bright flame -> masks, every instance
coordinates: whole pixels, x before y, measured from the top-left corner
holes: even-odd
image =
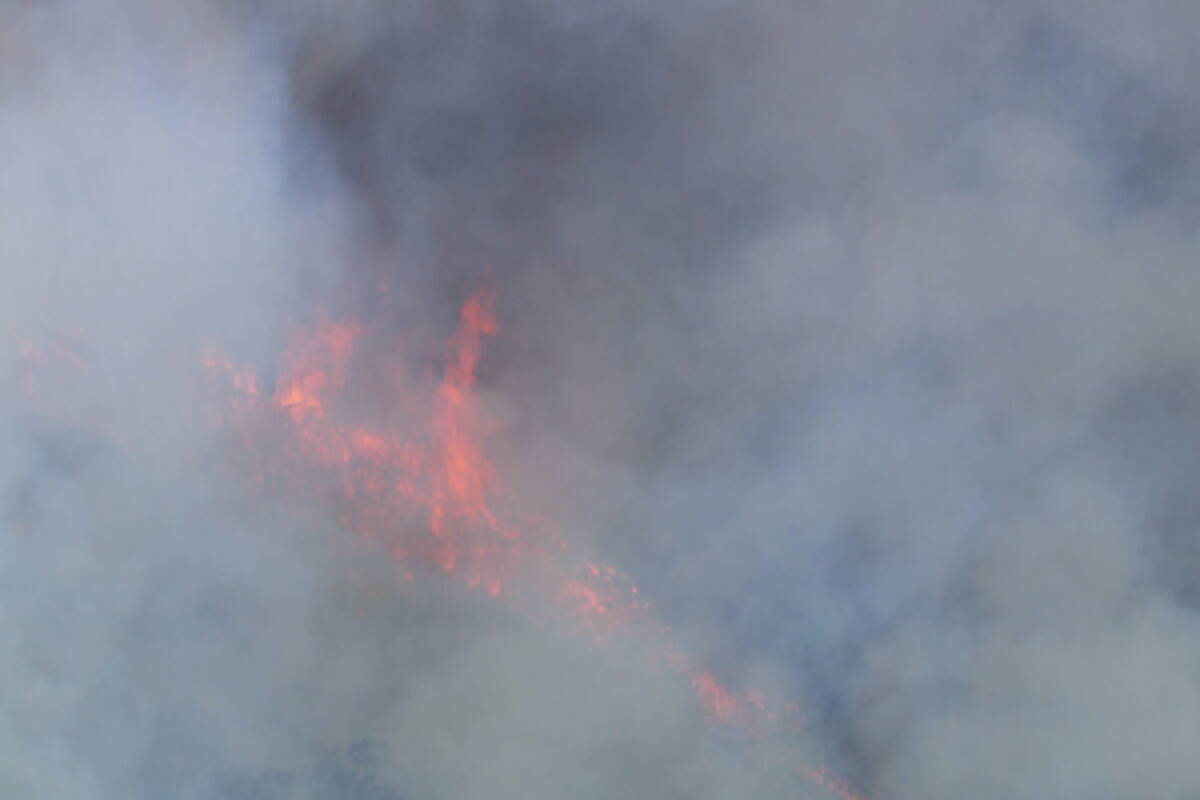
[[[222,375],[236,400],[234,407],[258,415],[248,429],[287,431],[284,462],[262,464],[260,468],[306,496],[329,496],[342,525],[390,552],[406,578],[414,578],[414,562],[422,562],[499,598],[519,569],[548,584],[600,642],[630,621],[649,626],[647,604],[634,584],[612,566],[572,557],[565,538],[541,518],[514,513],[512,499],[502,489],[482,446],[490,427],[474,388],[485,337],[498,334],[494,291],[482,291],[469,298],[460,311],[458,330],[450,342],[441,378],[400,398],[404,418],[377,424],[343,424],[339,402],[353,378],[352,359],[355,343],[368,331],[356,322],[318,324],[314,330],[296,333],[285,353],[273,396],[264,398],[255,372],[237,369],[215,350],[206,351],[200,362],[210,374]],[[758,690],[736,693],[668,646],[662,654],[668,666],[686,678],[711,719],[758,733],[786,718],[799,725],[795,706],[772,707]],[[800,773],[846,800],[859,800],[850,788],[820,768],[799,767]]]
[[[350,353],[355,341],[362,333],[362,328],[355,322],[339,325],[322,322],[314,332],[297,335],[284,355],[284,378],[276,385],[275,404],[287,409],[294,422],[302,422],[309,416],[322,417],[325,413],[325,397],[328,391],[339,391],[344,387]]]
[[[638,587],[613,566],[574,556],[560,532],[542,517],[517,513],[482,445],[491,427],[474,388],[485,337],[498,335],[494,292],[484,291],[471,296],[461,309],[457,331],[449,343],[441,377],[401,393],[392,419],[344,422],[356,409],[342,407],[355,378],[353,356],[357,342],[371,331],[359,323],[321,321],[311,330],[296,331],[283,354],[273,393],[266,395],[256,371],[239,367],[214,347],[200,354],[203,370],[224,385],[230,403],[216,421],[236,431],[256,482],[275,481],[299,496],[327,503],[342,525],[390,553],[403,577],[414,580],[419,563],[457,577],[492,597],[503,597],[518,572],[550,590],[600,643],[630,623],[661,635],[663,662],[686,680],[711,719],[758,736],[780,723],[799,728],[799,711],[794,705],[772,706],[759,690],[733,691],[670,645],[669,628],[652,625]],[[33,399],[41,400],[42,377],[57,372],[78,372],[87,368],[79,335],[72,333],[43,344],[23,343],[17,363],[18,386]],[[798,773],[844,800],[862,800],[849,785],[820,767],[797,766]],[[92,427],[121,442],[127,438],[95,422]]]

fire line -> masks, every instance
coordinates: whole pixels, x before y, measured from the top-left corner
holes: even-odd
[[[458,327],[447,348],[442,376],[428,386],[397,386],[407,423],[344,425],[334,411],[350,380],[355,345],[369,330],[359,322],[318,322],[313,329],[296,332],[284,354],[273,394],[264,396],[256,372],[236,367],[216,349],[207,350],[200,361],[208,373],[222,378],[253,450],[255,430],[283,431],[286,455],[282,460],[266,459],[264,448],[257,448],[256,474],[279,480],[300,496],[314,496],[308,484],[333,480],[332,503],[341,524],[371,544],[388,549],[402,575],[412,580],[420,566],[452,575],[493,598],[504,598],[518,570],[525,575],[533,564],[567,611],[601,642],[625,625],[655,626],[640,590],[614,567],[575,556],[558,530],[540,517],[516,512],[514,498],[501,484],[482,447],[490,426],[473,387],[485,337],[499,334],[493,290],[482,290],[469,297],[460,310]],[[782,726],[801,727],[798,709],[790,703],[775,707],[756,689],[736,693],[668,645],[662,655],[667,666],[684,677],[712,720],[757,735]],[[862,796],[823,767],[797,765],[796,773],[844,800],[862,800]]]

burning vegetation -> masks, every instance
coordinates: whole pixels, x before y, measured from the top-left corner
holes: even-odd
[[[669,628],[655,623],[643,591],[617,569],[571,547],[566,537],[544,516],[524,511],[487,456],[486,439],[492,424],[473,387],[485,339],[498,334],[494,290],[481,290],[466,299],[439,373],[413,380],[405,373],[400,341],[391,343],[397,360],[385,368],[394,391],[383,417],[353,418],[354,379],[379,368],[355,359],[356,343],[383,332],[357,321],[319,321],[313,329],[297,332],[282,357],[273,392],[264,394],[256,371],[233,364],[216,349],[207,350],[201,362],[217,390],[226,395],[228,414],[221,417],[241,441],[238,458],[257,482],[282,489],[291,500],[324,502],[342,527],[366,544],[391,555],[398,576],[409,582],[439,572],[514,608],[576,620],[600,645],[625,631],[652,633],[662,641],[661,663],[685,679],[714,723],[740,728],[755,737],[797,729],[803,722],[795,704],[771,704],[758,689],[730,689],[671,644]],[[849,785],[820,768],[796,762],[796,771],[845,800],[861,797]]]

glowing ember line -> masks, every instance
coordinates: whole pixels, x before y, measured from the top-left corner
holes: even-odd
[[[247,411],[253,418],[247,430],[287,431],[283,464],[269,464],[266,470],[306,497],[330,497],[340,524],[388,550],[407,579],[413,579],[412,561],[461,577],[468,586],[499,598],[516,570],[534,567],[600,641],[623,625],[645,625],[648,607],[637,587],[611,566],[587,560],[572,562],[566,540],[554,528],[531,517],[512,514],[482,447],[488,425],[473,389],[485,337],[498,334],[494,292],[484,291],[470,297],[461,309],[458,330],[449,345],[441,380],[419,389],[404,407],[424,425],[414,427],[342,425],[338,401],[352,375],[351,358],[356,341],[367,331],[360,324],[320,322],[313,331],[297,333],[285,353],[273,396],[264,399],[254,371],[239,370],[213,349],[200,359],[207,372],[223,376],[236,399],[234,409]],[[795,706],[772,707],[757,689],[739,695],[668,647],[663,654],[668,666],[686,678],[711,719],[758,734],[787,719],[800,725]],[[799,767],[799,773],[845,800],[861,800],[850,787],[821,768]],[[414,524],[414,513],[425,518],[425,525]]]

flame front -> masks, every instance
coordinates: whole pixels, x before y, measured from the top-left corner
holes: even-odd
[[[516,504],[500,482],[482,444],[491,426],[474,388],[485,337],[499,334],[493,290],[473,294],[461,308],[458,327],[448,346],[441,376],[408,386],[402,369],[392,419],[345,422],[353,410],[340,407],[357,374],[353,360],[356,342],[374,332],[358,322],[319,322],[313,330],[297,332],[283,356],[273,395],[264,398],[256,372],[235,367],[216,350],[208,350],[200,361],[210,374],[222,376],[257,476],[281,481],[290,492],[330,503],[342,525],[370,544],[389,550],[402,576],[413,579],[421,565],[455,576],[492,597],[501,597],[518,573],[548,587],[600,643],[630,622],[654,630],[667,642],[667,628],[653,625],[638,587],[614,567],[574,555],[561,533],[542,518],[514,511]],[[774,707],[754,688],[738,694],[667,645],[661,654],[665,664],[685,677],[712,720],[759,734],[786,719],[796,728],[800,717],[792,704]],[[822,768],[796,766],[797,772],[845,800],[858,800],[858,795]],[[272,436],[271,447],[258,440],[263,434]]]

